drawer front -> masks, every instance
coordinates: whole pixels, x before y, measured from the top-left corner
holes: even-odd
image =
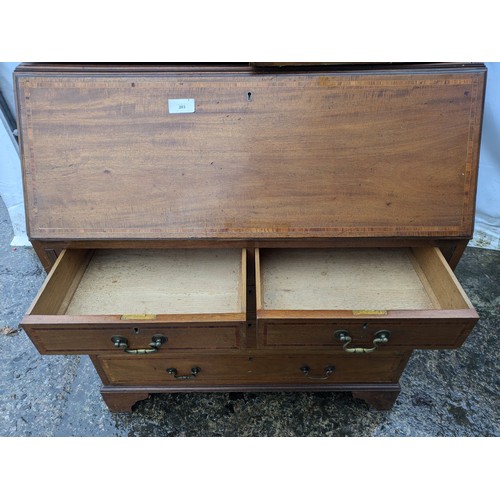
[[[265,356],[261,354],[219,356],[215,355],[171,356],[158,356],[147,358],[112,356],[99,356],[98,360],[106,383],[121,385],[156,385],[165,387],[180,388],[229,386],[237,384],[278,384],[296,386],[313,384],[397,382],[408,358],[408,354],[392,352],[388,354],[379,354],[368,357],[352,357],[343,353],[321,354],[286,354]]]
[[[212,326],[202,325],[198,326],[144,325],[121,327],[114,325],[94,325],[90,326],[82,325],[47,325],[30,327],[24,324],[26,332],[41,354],[83,354],[118,353],[127,348],[132,355],[137,350],[146,349],[151,351],[151,345],[159,336],[163,337],[156,349],[160,352],[191,350],[195,349],[199,350],[236,349],[240,348],[244,342],[244,323]],[[144,354],[156,354],[149,352]]]
[[[391,349],[424,349],[455,348],[460,347],[475,324],[476,320],[454,319],[409,319],[402,320],[344,320],[317,322],[310,322],[290,319],[281,321],[263,320],[258,321],[258,347],[265,348],[325,347],[341,350],[349,350],[358,348],[373,349],[380,351]],[[382,342],[374,341],[384,333],[387,340]],[[340,339],[342,331],[345,339]],[[346,337],[351,339],[348,344]]]

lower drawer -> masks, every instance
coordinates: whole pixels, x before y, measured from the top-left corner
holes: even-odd
[[[220,385],[255,384],[282,384],[299,385],[316,384],[397,382],[407,362],[409,354],[404,352],[376,353],[374,355],[358,357],[342,353],[326,354],[322,353],[266,355],[250,352],[246,355],[166,356],[147,357],[97,356],[95,360],[105,384],[126,385],[144,385],[200,387],[216,387]]]

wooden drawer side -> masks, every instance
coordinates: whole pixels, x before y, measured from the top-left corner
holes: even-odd
[[[420,278],[428,291],[428,293],[437,299],[437,308],[445,310],[474,310],[474,307],[439,249],[434,247],[422,247],[411,249],[416,261],[416,268]]]
[[[47,276],[40,290],[26,314],[28,315],[59,315],[64,314],[85,272],[93,254],[92,250],[63,250],[57,259],[53,267]]]

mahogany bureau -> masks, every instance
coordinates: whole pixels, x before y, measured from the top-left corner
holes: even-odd
[[[276,67],[244,64],[210,65],[71,65],[25,64],[14,71],[29,239],[49,275],[21,324],[41,354],[89,354],[103,383],[101,393],[111,411],[127,411],[150,394],[186,391],[348,391],[379,409],[390,409],[400,390],[399,379],[414,349],[460,348],[479,317],[452,272],[472,235],[486,69],[482,64],[331,65]]]

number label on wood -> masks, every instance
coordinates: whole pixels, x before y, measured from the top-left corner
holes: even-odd
[[[195,113],[195,99],[168,99],[168,109],[170,114]]]

